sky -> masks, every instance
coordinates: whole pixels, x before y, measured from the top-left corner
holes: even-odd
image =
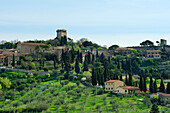
[[[82,38],[86,38],[91,41],[92,41],[101,45],[105,45],[108,47],[114,44],[121,46],[119,47],[133,46],[138,46],[142,41],[149,40],[153,41],[154,43],[162,38],[167,40],[170,46],[170,0],[0,0],[0,40],[8,40],[6,41],[15,40],[23,41],[36,39],[41,40],[55,39],[56,35],[56,29],[66,29],[69,37],[76,41]]]

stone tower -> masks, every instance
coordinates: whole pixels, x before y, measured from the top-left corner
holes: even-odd
[[[63,29],[59,29],[55,32],[57,32],[57,37],[61,39],[62,38],[66,37],[67,39],[67,30]]]

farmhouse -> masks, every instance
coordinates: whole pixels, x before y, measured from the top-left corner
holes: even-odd
[[[133,94],[140,93],[140,89],[138,87],[130,86],[119,86],[117,89],[117,93],[124,94]]]
[[[105,91],[116,92],[117,88],[120,86],[124,86],[124,82],[119,80],[108,80],[110,81],[106,81],[105,84]]]

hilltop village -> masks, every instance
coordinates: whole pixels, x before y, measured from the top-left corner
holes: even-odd
[[[127,110],[131,113],[135,113],[139,112],[143,113],[150,112],[154,113],[161,112],[170,112],[170,45],[167,45],[167,40],[161,39],[154,45],[153,41],[148,40],[141,42],[139,46],[125,47],[119,47],[119,45],[113,45],[107,48],[99,45],[84,38],[83,38],[76,42],[71,38],[67,36],[67,30],[63,29],[56,30],[57,35],[54,39],[46,40],[31,40],[23,42],[19,41],[13,43],[9,42],[1,42],[0,47],[0,96],[0,112],[71,112],[75,113],[80,112],[117,112],[124,112]]]

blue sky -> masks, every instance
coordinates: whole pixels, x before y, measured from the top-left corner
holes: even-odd
[[[81,38],[86,38],[97,43],[101,45],[105,45],[109,46],[113,44],[117,44],[123,47],[132,45],[134,46],[147,39],[151,40],[154,42],[163,38],[168,40],[168,44],[170,44],[170,0],[0,0],[0,40],[13,40],[17,39],[22,41],[32,39],[41,39],[45,40],[54,38],[56,35],[56,29],[63,28],[68,30],[68,36],[74,39],[75,41]]]

